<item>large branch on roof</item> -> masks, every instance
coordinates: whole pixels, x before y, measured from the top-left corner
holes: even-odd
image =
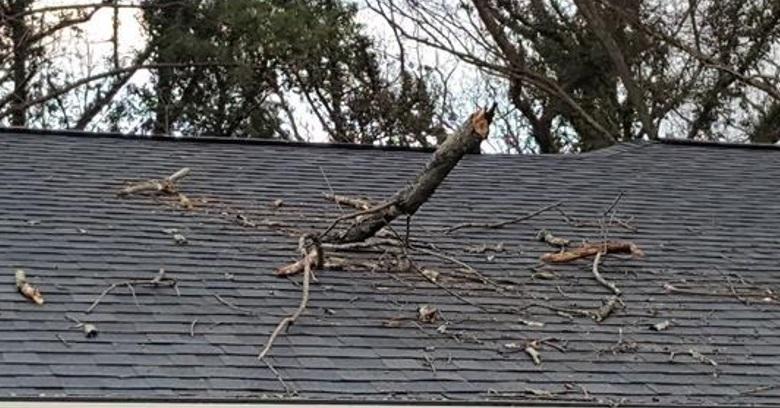
[[[320,235],[322,242],[331,243],[343,243],[358,242],[374,236],[377,232],[401,215],[411,216],[428,200],[450,172],[459,162],[464,155],[479,148],[480,143],[487,138],[496,107],[495,103],[490,109],[481,109],[471,115],[467,121],[454,133],[449,136],[437,149],[424,168],[417,176],[413,182],[396,193],[386,201],[372,208],[340,217],[335,221]],[[335,226],[339,223],[351,219],[355,221],[343,231],[335,230]]]

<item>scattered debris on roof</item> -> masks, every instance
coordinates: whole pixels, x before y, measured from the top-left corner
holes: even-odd
[[[718,174],[717,185],[706,184],[720,151],[700,147],[692,156],[657,144],[630,146],[614,157],[528,158],[529,162],[486,156],[462,163],[425,211],[411,217],[401,215],[370,238],[359,242],[321,242],[322,258],[307,274],[305,263],[283,279],[273,276],[273,270],[288,261],[296,263],[308,254],[294,254],[294,239],[309,231],[322,231],[349,211],[375,210],[425,157],[385,151],[355,154],[343,168],[327,164],[344,151],[304,150],[314,158],[302,161],[300,151],[285,147],[215,146],[216,154],[259,163],[255,180],[234,182],[235,167],[212,160],[201,144],[113,139],[52,138],[73,172],[81,172],[82,151],[113,165],[98,177],[72,180],[63,191],[67,206],[52,198],[53,184],[32,178],[23,209],[0,196],[0,206],[13,222],[0,225],[2,244],[13,248],[0,256],[7,268],[32,258],[35,271],[45,267],[46,308],[19,301],[16,292],[2,307],[2,317],[10,323],[0,334],[25,340],[25,356],[5,355],[0,363],[0,389],[33,396],[54,391],[76,397],[80,392],[150,398],[188,393],[204,399],[251,394],[260,398],[457,399],[649,404],[710,402],[756,404],[777,402],[775,350],[777,291],[771,214],[756,210],[770,201],[771,193],[744,187],[736,176],[753,174],[748,165]],[[137,193],[150,201],[108,197],[116,149],[146,149],[146,142],[170,146],[188,167],[203,169],[202,178],[188,180],[193,193],[208,194],[210,205],[179,212],[181,198],[149,191]],[[617,171],[621,183],[582,178],[583,189],[537,191],[549,176],[586,165]],[[30,149],[9,162],[44,161],[38,141],[15,138],[3,143]],[[160,237],[159,231],[173,225],[185,232],[205,244],[179,247]],[[29,368],[43,381],[33,389],[19,389],[12,377]],[[370,212],[345,218],[328,232],[344,234]],[[56,323],[66,312],[78,316],[77,331],[65,332]],[[157,283],[142,276],[163,264],[176,274],[175,285],[164,271]],[[566,246],[535,238],[542,229],[571,241]],[[550,245],[566,262],[537,262]],[[379,165],[388,172],[357,180],[356,172]],[[420,305],[437,309],[435,322],[420,321]],[[142,174],[157,174],[167,163],[143,163]],[[19,330],[30,316],[44,324],[35,330]],[[203,383],[193,381],[190,373],[194,364],[203,369]],[[316,187],[317,168],[334,182]],[[648,165],[672,157],[674,170]],[[137,161],[120,159],[117,169],[134,169]],[[74,357],[83,358],[74,374],[67,364]],[[757,178],[778,176],[769,164]],[[46,220],[33,229],[24,222],[32,218]],[[22,179],[16,165],[2,171]],[[726,152],[736,163],[748,154]],[[284,184],[284,204],[273,204]],[[745,196],[745,206],[731,200],[731,195]],[[76,391],[59,384],[66,376]],[[610,251],[610,243],[624,243],[620,250]],[[23,356],[30,368],[13,363]],[[83,338],[100,328],[100,337]],[[321,199],[324,191],[340,199]],[[644,175],[636,183],[629,172]],[[307,165],[280,166],[288,161]],[[496,177],[489,187],[484,176]]]

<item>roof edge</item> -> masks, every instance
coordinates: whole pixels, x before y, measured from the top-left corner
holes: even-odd
[[[180,143],[231,144],[244,145],[299,147],[307,147],[333,149],[367,150],[386,151],[401,151],[431,153],[436,148],[387,146],[341,143],[303,142],[286,141],[277,139],[246,138],[203,136],[196,137],[188,136],[159,136],[121,133],[115,132],[96,132],[67,129],[41,129],[6,127],[0,126],[0,134],[17,134],[51,136],[59,136],[89,138],[108,138],[130,140],[147,140]]]

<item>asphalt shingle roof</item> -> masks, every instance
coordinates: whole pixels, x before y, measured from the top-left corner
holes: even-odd
[[[440,271],[440,283],[456,296],[412,273],[362,267],[318,271],[307,312],[274,345],[269,358],[288,388],[256,356],[280,318],[292,312],[301,298],[297,281],[274,277],[273,269],[295,259],[297,240],[292,230],[323,227],[340,211],[321,197],[331,187],[336,193],[383,199],[405,184],[429,158],[427,152],[348,148],[63,135],[35,135],[6,131],[0,133],[0,266],[6,284],[0,285],[0,398],[104,398],[142,400],[178,398],[248,400],[284,398],[359,400],[576,401],[587,403],[710,405],[780,405],[780,268],[777,253],[780,242],[780,150],[665,143],[627,144],[580,156],[467,156],[411,222],[411,236],[454,256],[501,283],[502,290],[464,279],[459,266],[427,255],[415,255],[416,263]],[[541,308],[528,308],[525,313],[488,312],[476,306],[521,307],[533,301],[567,309],[597,309],[611,293],[593,279],[590,259],[546,267],[553,279],[532,278],[540,256],[552,249],[534,238],[541,227],[576,241],[603,239],[601,228],[571,224],[554,210],[501,229],[466,229],[443,235],[442,229],[458,223],[509,219],[560,200],[570,218],[595,221],[622,191],[616,215],[639,229],[609,228],[609,238],[633,240],[647,255],[640,259],[611,254],[603,260],[601,274],[621,288],[625,305],[602,323]],[[163,177],[186,165],[193,171],[180,185],[197,209],[185,212],[164,199],[114,196],[126,181]],[[108,285],[130,279],[152,279],[160,267],[177,280],[180,296],[170,287],[117,287],[89,314],[83,313]],[[23,298],[13,285],[14,268],[23,268],[47,301],[40,307]],[[432,324],[415,322],[417,306],[427,303],[437,306],[445,320]],[[65,313],[98,326],[99,336],[88,339],[65,318]],[[382,253],[363,251],[337,255],[354,263],[376,262]],[[526,341],[545,339],[538,367],[523,350]],[[260,224],[255,229],[233,222],[239,213]],[[188,245],[176,245],[168,229],[176,229],[188,239]],[[667,330],[655,331],[648,326],[668,319]],[[668,284],[696,293],[669,293]],[[250,313],[244,313],[219,301],[214,295]],[[525,325],[522,320],[544,322],[543,327]]]

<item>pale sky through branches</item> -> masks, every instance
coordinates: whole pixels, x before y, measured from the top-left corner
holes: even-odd
[[[473,87],[469,85],[481,80],[477,72],[461,63],[454,57],[438,50],[408,41],[403,41],[406,53],[407,69],[422,73],[435,67],[443,72],[440,76],[449,75],[445,91],[452,94],[449,99],[454,112],[453,123],[458,123],[478,106],[491,102],[486,100],[479,100],[478,96],[463,91]],[[82,37],[74,36],[66,32],[63,43],[67,44],[71,52],[62,54],[62,62],[72,73],[85,74],[98,72],[108,68],[107,62],[113,53],[112,30],[114,9],[107,7],[100,10],[86,23],[79,27],[84,32]],[[359,11],[357,15],[358,20],[364,27],[364,32],[376,42],[380,57],[389,72],[398,72],[398,63],[399,45],[387,23],[373,11],[366,7],[361,0],[358,4]],[[142,48],[145,41],[140,19],[140,11],[132,8],[119,8],[118,44],[120,60],[126,64],[130,64],[135,52]],[[289,94],[287,99],[295,102],[294,113],[298,126],[310,141],[319,142],[327,142],[327,135],[307,104],[297,94]],[[45,7],[63,5],[93,4],[87,1],[61,0],[38,0],[36,7]],[[130,82],[141,87],[152,79],[149,71],[139,69]],[[497,152],[502,150],[502,143],[494,136],[483,145],[483,150]]]

